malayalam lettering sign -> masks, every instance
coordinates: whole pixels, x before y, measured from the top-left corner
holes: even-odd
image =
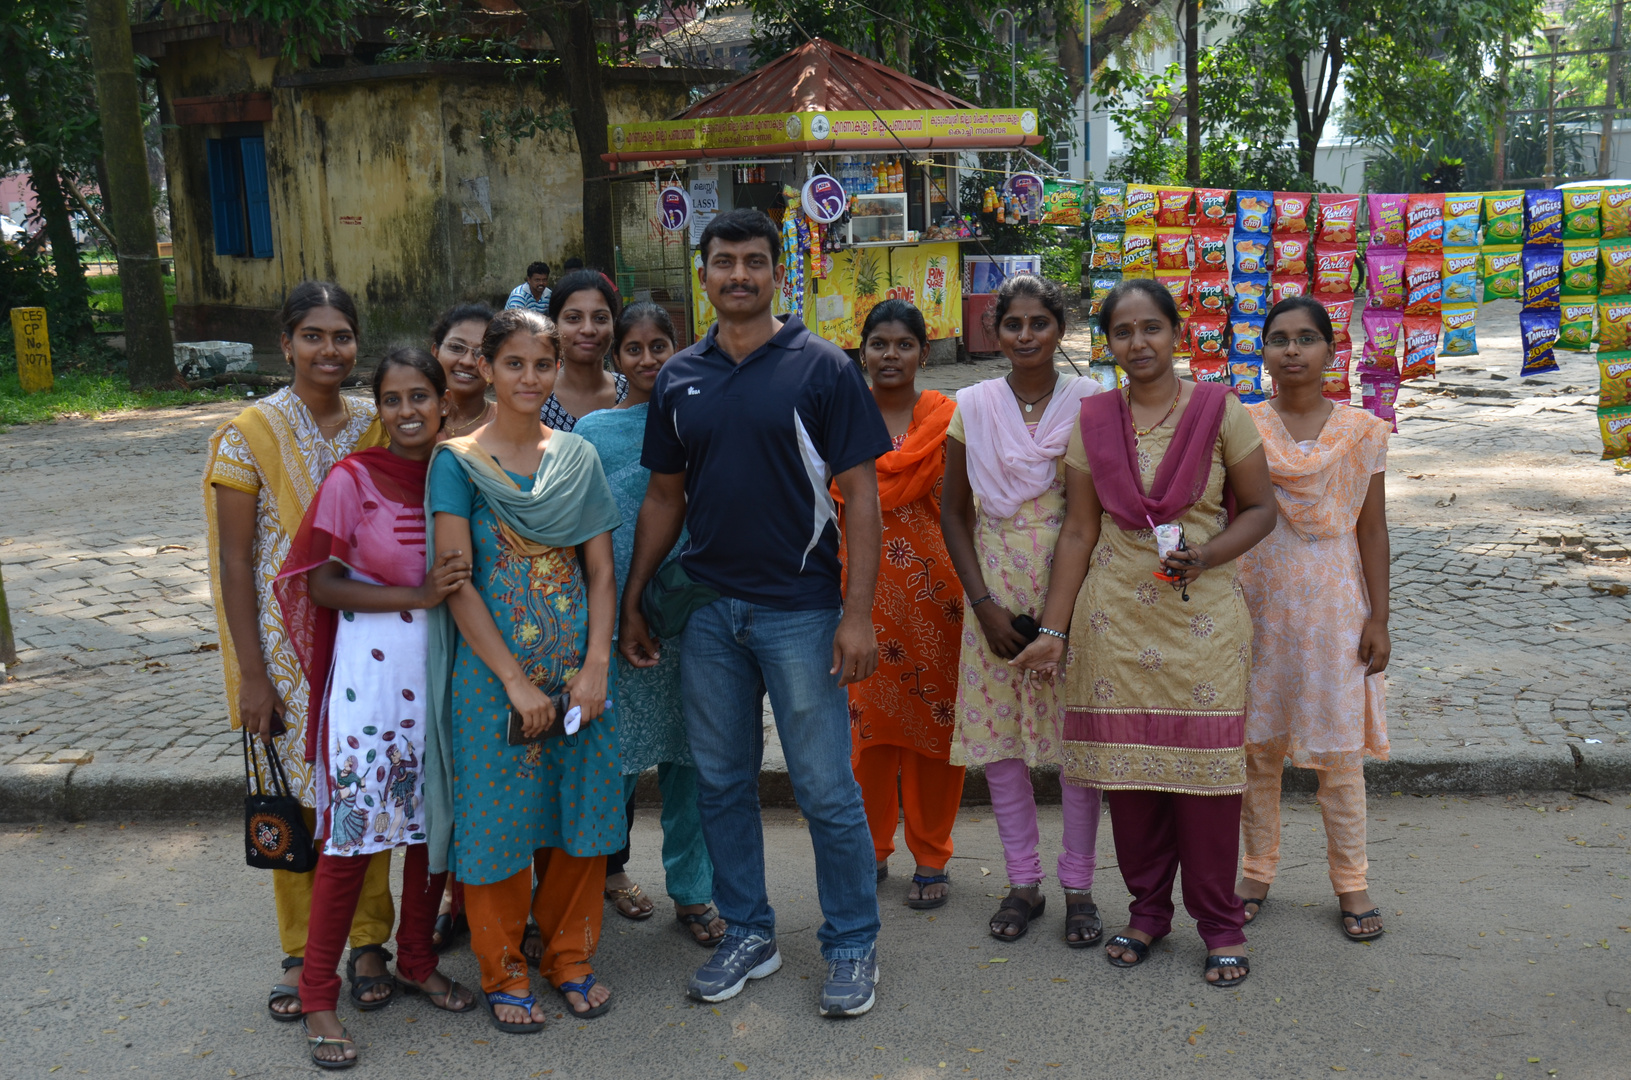
[[[10,311],[21,387],[27,393],[46,392],[54,388],[46,315],[44,307],[16,307]]]
[[[778,152],[898,148],[901,144],[918,149],[1028,145],[1039,141],[1037,110],[1023,107],[1006,109],[849,111],[781,113],[618,124],[608,126],[609,160],[642,161],[727,155],[719,152],[763,150]]]

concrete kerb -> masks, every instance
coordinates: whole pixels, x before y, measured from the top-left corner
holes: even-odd
[[[0,766],[0,821],[97,820],[237,814],[242,808],[243,780],[236,763],[217,762],[201,768],[157,767],[133,763],[93,763],[85,765],[52,764]],[[1570,744],[1539,745],[1527,750],[1463,748],[1451,753],[1402,754],[1387,762],[1369,761],[1366,765],[1367,787],[1374,794],[1500,794],[1523,791],[1631,790],[1631,750]],[[786,771],[765,771],[760,778],[760,801],[765,806],[796,807],[793,787]],[[1058,802],[1060,778],[1057,768],[1034,768],[1033,781],[1039,803]],[[981,768],[968,769],[963,804],[987,806],[990,797]],[[1292,793],[1313,793],[1318,779],[1311,770],[1287,769],[1282,790]],[[636,796],[638,806],[661,805],[654,770],[641,777]]]

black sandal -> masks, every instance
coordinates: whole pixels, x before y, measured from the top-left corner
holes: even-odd
[[[1089,900],[1075,903],[1067,903],[1065,929],[1067,946],[1074,949],[1086,948],[1096,944],[1103,938],[1103,927],[1098,908],[1094,902]],[[1069,935],[1073,930],[1083,935],[1072,941]],[[1086,931],[1091,931],[1091,937],[1085,936]]]
[[[467,916],[462,912],[455,914],[449,912],[438,915],[434,925],[433,934],[436,939],[433,946],[436,952],[441,953],[453,947],[467,935],[469,929]]]
[[[347,976],[350,982],[350,992],[358,1009],[364,1012],[382,1009],[395,1001],[398,995],[399,985],[394,976],[388,972],[381,976],[358,975],[356,969],[359,955],[377,954],[388,964],[394,956],[381,944],[352,947],[347,963]],[[388,986],[391,990],[385,997],[372,1000],[365,999],[362,994],[381,986]]]
[[[1106,949],[1113,948],[1132,951],[1137,958],[1131,962],[1120,958],[1111,956],[1106,952],[1107,959],[1111,965],[1120,968],[1132,968],[1138,966],[1148,958],[1151,947],[1158,939],[1147,944],[1125,935],[1116,935],[1106,945]]]
[[[685,934],[702,947],[713,948],[724,939],[725,934],[722,930],[717,936],[707,930],[710,923],[719,917],[717,910],[710,904],[703,912],[684,914],[677,912],[675,916],[677,923],[686,928]],[[705,931],[705,937],[699,938],[689,930],[690,926],[701,926]]]
[[[1245,923],[1254,923],[1267,902],[1268,896],[1258,898],[1241,898],[1240,903],[1242,910],[1248,914],[1249,918],[1245,919]],[[1247,911],[1248,907],[1252,910]]]
[[[949,876],[943,872],[932,875],[913,874],[912,881],[920,890],[920,899],[907,899],[906,905],[915,910],[931,910],[939,908],[945,905],[949,899]],[[947,887],[946,894],[934,899],[921,899],[921,890],[925,887],[944,883]]]
[[[1340,910],[1339,923],[1346,937],[1351,941],[1361,942],[1374,940],[1386,933],[1385,928],[1371,932],[1355,931],[1349,931],[1346,925],[1346,920],[1351,919],[1361,926],[1365,918],[1380,918],[1383,913],[1379,907],[1363,913],[1356,913]]]
[[[1003,934],[996,929],[989,929],[991,936],[1005,942],[1016,941],[1024,937],[1028,931],[1029,921],[1042,915],[1045,909],[1046,896],[1039,897],[1035,904],[1011,891],[1002,901],[997,912],[988,923],[988,929],[991,924],[1017,927],[1017,932],[1012,935]]]
[[[542,939],[541,931],[535,922],[529,921],[525,927],[521,949],[524,959],[541,970],[544,949]],[[528,950],[528,944],[535,944],[537,956]]]
[[[300,1020],[303,1016],[303,1009],[290,1012],[282,1012],[272,1007],[278,1001],[289,999],[299,1001],[298,980],[293,984],[282,983],[274,985],[269,994],[267,1004],[272,1020],[285,1023]],[[304,958],[289,956],[281,964],[282,969],[286,972],[298,967],[303,967]]]
[[[1208,956],[1203,969],[1203,981],[1214,987],[1234,987],[1245,981],[1250,972],[1249,959],[1244,956],[1227,955],[1229,956]],[[1204,978],[1207,972],[1222,969],[1232,969],[1240,971],[1240,975],[1232,979],[1226,979],[1221,976],[1215,981]]]
[[[354,1046],[353,1040],[348,1037],[330,1037],[312,1034],[302,1017],[302,1028],[308,1043],[309,1052],[313,1063],[323,1069],[334,1070],[351,1068],[358,1064],[360,1057],[356,1056],[348,1058],[328,1059],[319,1056],[318,1051],[323,1045]]]

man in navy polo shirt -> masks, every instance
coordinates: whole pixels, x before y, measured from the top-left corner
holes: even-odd
[[[717,216],[702,234],[699,279],[718,315],[707,337],[664,363],[651,398],[641,463],[652,473],[637,523],[633,557],[621,604],[620,651],[635,666],[652,666],[659,652],[640,607],[641,592],[685,526],[691,538],[679,561],[688,576],[721,596],[691,615],[680,638],[682,692],[690,747],[697,766],[704,835],[715,867],[714,898],[728,926],[726,938],[690,981],[689,994],[705,1002],[722,1001],[782,966],[766,891],[758,787],[763,751],[761,715],[767,689],[795,793],[813,842],[824,922],[817,934],[830,969],[819,1006],[825,1016],[858,1016],[873,1007],[878,970],[875,941],[879,926],[874,857],[861,794],[851,768],[847,684],[870,677],[877,665],[877,643],[870,616],[880,556],[881,524],[874,459],[890,450],[888,431],[856,366],[841,350],[812,334],[796,316],[778,321],[770,309],[783,277],[780,230],[759,210],[735,210]],[[835,481],[846,503],[847,590],[841,593],[837,518],[828,483]]]

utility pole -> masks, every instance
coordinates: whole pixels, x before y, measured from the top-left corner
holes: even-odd
[[[1499,92],[1494,130],[1493,163],[1494,186],[1498,189],[1504,188],[1506,165],[1506,131],[1511,43],[1510,33],[1503,34],[1499,74]]]
[[[108,188],[104,193],[117,242],[129,376],[132,387],[164,387],[180,385],[173,358],[173,342],[165,300],[156,233],[126,0],[87,0],[89,34],[95,74]]]
[[[1598,157],[1598,178],[1607,179],[1611,174],[1611,143],[1616,111],[1621,52],[1622,21],[1624,0],[1615,0],[1610,46],[1606,61],[1606,85]]]
[[[1555,169],[1555,78],[1558,47],[1563,30],[1561,26],[1546,27],[1543,32],[1548,42],[1551,54],[1548,81],[1547,112],[1547,146],[1544,184],[1546,188],[1552,188],[1556,182]]]
[[[1184,0],[1185,26],[1185,63],[1186,155],[1186,181],[1191,188],[1200,186],[1201,121],[1199,113],[1199,83],[1198,60],[1199,43],[1198,26],[1200,0]]]

